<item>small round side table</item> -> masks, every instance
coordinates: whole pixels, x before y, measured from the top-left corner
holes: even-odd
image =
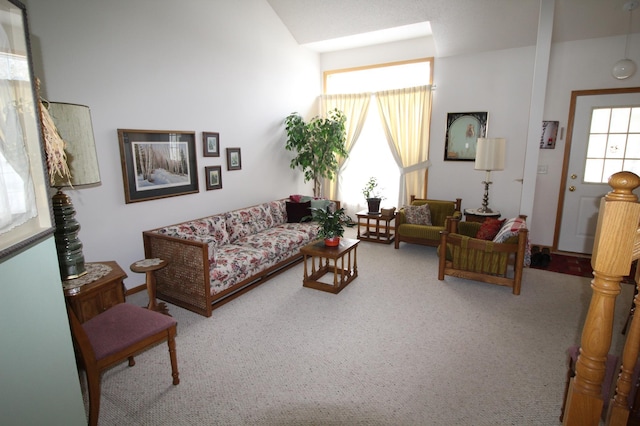
[[[149,302],[147,308],[164,314],[169,316],[167,305],[163,302],[158,303],[156,300],[156,286],[155,271],[159,270],[165,267],[169,263],[166,260],[157,258],[152,259],[146,259],[135,262],[130,266],[131,271],[138,273],[146,273],[146,284]]]

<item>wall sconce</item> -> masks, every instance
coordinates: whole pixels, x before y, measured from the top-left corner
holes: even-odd
[[[483,213],[492,213],[492,210],[488,207],[489,201],[489,186],[491,183],[490,176],[491,171],[503,170],[505,162],[506,139],[502,138],[478,138],[477,142],[475,164],[475,170],[486,170],[486,176],[485,181],[481,182],[485,185],[482,207],[476,210]]]
[[[70,198],[62,192],[62,188],[69,187],[73,188],[81,186],[96,185],[100,183],[100,175],[89,107],[81,105],[65,103],[49,102],[47,108],[59,134],[65,143],[65,151],[70,172],[70,178],[57,177],[51,186],[58,189],[57,193],[53,196],[52,201],[55,224],[55,230],[54,234],[62,281],[80,277],[86,273],[82,244],[78,237],[80,225],[75,218],[75,210]]]
[[[629,13],[629,18],[628,29],[626,37],[624,58],[615,63],[612,70],[612,73],[615,78],[621,80],[631,77],[636,71],[637,67],[634,61],[628,58],[629,42],[632,24],[632,11],[636,9],[640,2],[637,0],[633,0],[625,2],[623,9]]]

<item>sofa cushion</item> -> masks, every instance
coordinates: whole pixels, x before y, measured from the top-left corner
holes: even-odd
[[[270,207],[266,203],[259,205],[240,209],[226,213],[226,224],[230,242],[233,243],[239,238],[267,229],[272,226],[274,222]]]
[[[431,215],[429,204],[423,204],[421,205],[410,205],[404,207],[406,222],[410,224],[423,225],[432,226]]]
[[[311,215],[310,205],[311,205],[310,201],[297,203],[286,201],[287,223],[298,223],[302,221],[306,217]]]
[[[493,240],[500,230],[506,219],[486,218],[484,222],[481,224],[480,228],[474,238],[480,239],[487,240]]]
[[[286,222],[286,203],[284,199],[272,201],[268,203],[271,210],[271,214],[273,218],[274,226],[279,225]]]

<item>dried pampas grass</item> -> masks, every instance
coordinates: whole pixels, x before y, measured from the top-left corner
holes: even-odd
[[[38,106],[46,155],[48,172],[51,186],[54,186],[57,177],[63,180],[67,180],[68,185],[71,186],[71,174],[67,164],[67,157],[65,151],[65,143],[59,134],[54,122],[48,111],[48,102],[41,99]],[[40,80],[36,78],[36,84],[37,92],[40,93]]]

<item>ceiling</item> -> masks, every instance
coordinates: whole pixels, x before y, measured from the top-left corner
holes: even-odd
[[[319,51],[330,51],[417,37],[432,34],[438,57],[536,45],[538,16],[541,0],[267,0],[298,43]],[[621,35],[626,34],[629,26],[629,13],[623,8],[627,0],[556,0],[554,20],[553,41],[560,42]],[[632,32],[640,32],[640,8],[633,11]],[[371,41],[363,34],[372,32],[376,37]],[[349,36],[357,36],[354,43]],[[381,31],[397,28],[396,31]]]

